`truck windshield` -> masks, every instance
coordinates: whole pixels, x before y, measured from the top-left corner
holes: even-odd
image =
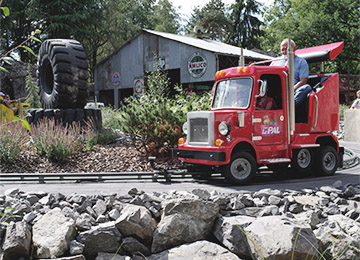
[[[230,79],[218,82],[215,92],[212,108],[244,108],[242,109],[248,108],[251,95],[252,83],[252,78],[239,78],[237,79]]]

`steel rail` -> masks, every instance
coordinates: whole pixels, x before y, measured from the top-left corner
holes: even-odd
[[[192,174],[199,175],[202,173],[190,173],[185,170],[180,171],[178,170],[170,169],[160,170],[158,169],[151,172],[116,172],[105,173],[107,172],[99,173],[15,173],[17,174],[9,173],[0,173],[0,183],[5,182],[35,182],[42,183],[58,181],[65,182],[65,181],[86,182],[121,181],[132,181],[151,180],[155,182],[164,180],[168,182],[175,179],[189,179],[194,178]],[[343,168],[341,169],[351,168],[359,163],[359,159],[353,151],[349,149],[345,149],[345,154],[348,158],[344,159]],[[211,177],[220,177],[221,173],[214,173]]]

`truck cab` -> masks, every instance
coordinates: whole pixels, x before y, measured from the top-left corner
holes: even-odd
[[[289,66],[268,66],[263,63],[250,66],[242,66],[225,69],[217,72],[215,76],[215,82],[212,92],[212,105],[210,111],[196,111],[188,113],[186,122],[183,127],[187,137],[179,140],[178,148],[173,150],[173,155],[184,162],[193,169],[202,169],[212,167],[220,169],[227,180],[235,184],[243,184],[249,182],[255,175],[259,167],[266,166],[271,170],[278,171],[290,167],[301,173],[312,173],[320,175],[333,175],[337,168],[342,165],[343,149],[332,132],[338,130],[339,124],[339,73],[321,73],[309,76],[308,83],[312,88],[311,92],[303,103],[296,110],[294,106],[293,73],[293,54],[288,50]],[[296,51],[296,55],[303,56],[309,63],[316,62],[321,62],[334,59],[341,51],[343,47],[343,42],[319,46]],[[258,109],[257,100],[265,95],[270,96],[275,103],[272,110]]]

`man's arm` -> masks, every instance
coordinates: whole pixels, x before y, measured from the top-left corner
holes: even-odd
[[[294,90],[295,90],[300,87],[306,84],[307,84],[307,80],[309,79],[306,78],[300,78],[300,81],[294,86]]]

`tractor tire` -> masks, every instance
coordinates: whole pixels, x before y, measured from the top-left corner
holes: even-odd
[[[52,109],[59,108],[63,109],[70,108],[84,108],[88,94],[88,79],[89,75],[88,70],[88,65],[85,52],[82,46],[78,41],[65,39],[53,39],[44,41],[40,48],[39,53],[37,67],[37,74],[40,100],[43,108],[46,109]]]
[[[99,130],[102,128],[102,118],[100,109],[30,109],[26,111],[27,116],[25,118],[29,124],[33,125],[37,125],[40,121],[46,118],[49,119],[54,119],[56,124],[59,124],[63,126],[69,125],[75,122],[80,124],[82,126],[88,125],[95,128]]]

